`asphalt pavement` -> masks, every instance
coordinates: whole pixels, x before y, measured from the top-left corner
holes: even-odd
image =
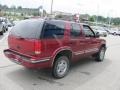
[[[0,36],[0,90],[120,90],[120,60],[119,56],[120,50],[120,36],[115,36],[109,35],[109,36],[104,38],[107,42],[107,49],[105,58],[104,62],[95,62],[92,58],[88,58],[80,61],[72,66],[70,71],[68,75],[65,77],[61,79],[56,79],[52,78],[52,77],[49,70],[31,70],[27,69],[24,67],[16,64],[10,61],[4,56],[3,51],[5,49],[8,47],[7,42],[7,37],[9,32],[3,35],[5,36]]]

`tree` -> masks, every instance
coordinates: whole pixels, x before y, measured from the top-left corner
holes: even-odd
[[[33,12],[34,17],[35,16],[39,16],[39,13],[37,12]]]
[[[0,8],[1,10],[2,6],[0,3]]]
[[[8,9],[8,6],[7,5],[3,5],[2,8],[4,9]]]
[[[22,10],[22,6],[18,6],[17,8],[18,10]]]
[[[2,13],[0,8],[0,16],[2,16]]]
[[[43,16],[46,16],[47,14],[46,10],[43,10]]]
[[[16,9],[16,7],[17,6],[13,5],[12,4],[11,9]]]
[[[92,16],[90,16],[89,19],[89,21],[94,22],[95,20],[96,19]]]
[[[106,20],[103,16],[98,16],[98,21],[103,22],[107,21]]]
[[[112,21],[114,25],[120,25],[120,18],[112,18]]]
[[[60,19],[63,18],[63,15],[60,14],[55,16],[56,19]]]
[[[24,16],[23,12],[22,14],[21,12],[21,16]]]

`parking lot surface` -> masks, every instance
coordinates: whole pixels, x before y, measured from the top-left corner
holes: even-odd
[[[3,35],[5,36],[0,36],[0,90],[120,90],[120,60],[119,56],[120,48],[120,36],[116,36],[108,35],[110,36],[103,38],[107,40],[107,47],[106,56],[104,62],[97,62],[92,59],[93,58],[89,58],[82,60],[81,60],[77,63],[73,65],[72,65],[71,69],[68,75],[65,77],[61,79],[56,79],[52,78],[52,77],[49,70],[30,70],[16,64],[8,60],[3,54],[3,51],[6,47],[7,49],[7,37],[9,32]]]

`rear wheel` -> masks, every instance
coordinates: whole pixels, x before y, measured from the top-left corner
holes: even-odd
[[[60,79],[58,78],[62,78],[67,75],[68,71],[69,71],[70,63],[70,62],[67,56],[61,56],[57,58],[54,64],[53,71],[52,69],[52,74],[54,77]]]
[[[103,61],[105,56],[105,51],[106,51],[105,47],[101,47],[98,53],[96,54],[95,59],[97,61]]]

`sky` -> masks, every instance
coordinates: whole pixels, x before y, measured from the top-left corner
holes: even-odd
[[[110,17],[120,17],[120,1],[118,0],[53,0],[54,1],[53,4],[53,11],[59,11],[71,13],[75,14],[76,13],[83,14],[87,14],[85,13],[92,15],[101,15],[105,17],[109,16]],[[52,0],[0,0],[0,4],[4,5],[8,5],[9,7],[13,5],[25,7],[23,8],[37,8],[42,5],[43,5],[43,7],[48,13],[50,12],[51,2]]]

